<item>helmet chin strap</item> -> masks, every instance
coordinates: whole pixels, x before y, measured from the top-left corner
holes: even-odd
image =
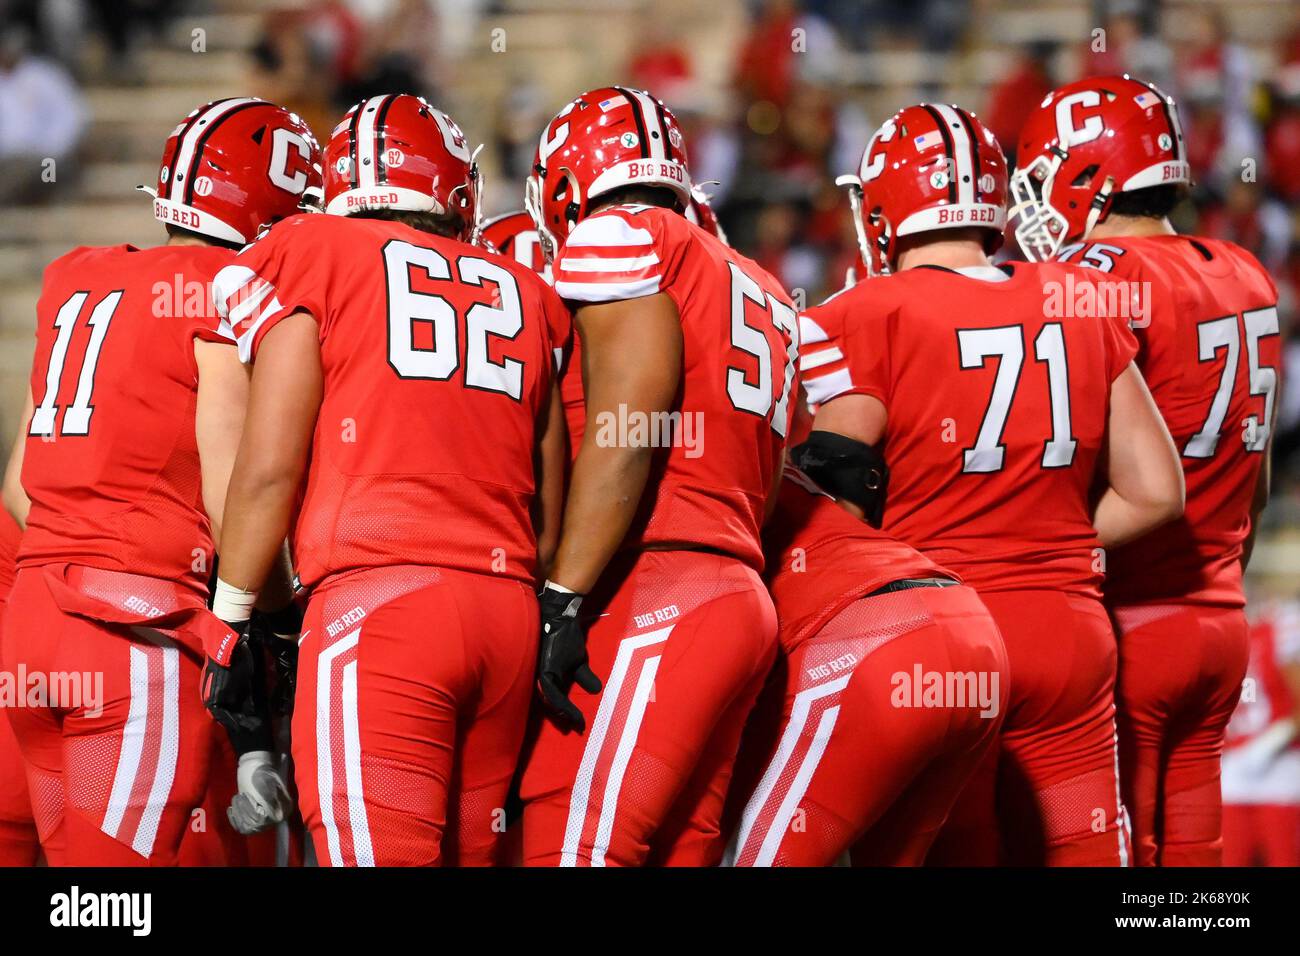
[[[856,174],[845,174],[837,177],[835,181],[836,185],[845,188],[848,194],[855,231],[858,241],[860,256],[869,275],[874,273],[869,240],[865,230],[863,218],[863,188],[861,180]]]
[[[1102,188],[1098,191],[1091,202],[1084,229],[1081,235],[1081,240],[1086,240],[1099,220],[1102,212],[1108,204],[1109,200],[1114,189],[1115,181],[1113,176],[1108,176],[1103,184]]]
[[[525,191],[524,204],[537,232],[545,260],[548,264],[553,261],[558,245],[554,235],[546,225],[542,209],[541,196],[541,182],[538,173],[534,172],[525,182]]]
[[[470,163],[470,170],[475,208],[473,221],[468,242],[474,245],[480,245],[482,227],[482,199],[484,191],[484,177],[477,161],[478,156],[482,151],[485,145],[481,144],[472,153]]]

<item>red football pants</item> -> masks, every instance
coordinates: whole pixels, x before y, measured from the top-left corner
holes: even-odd
[[[100,622],[65,612],[55,603],[39,568],[19,570],[8,604],[2,666],[11,674],[24,673],[29,690],[39,680],[48,688],[47,696],[29,693],[28,704],[11,710],[10,719],[28,769],[28,779],[40,841],[50,865],[91,866],[175,866],[182,837],[205,792],[212,737],[219,729],[202,706],[199,693],[202,659],[176,632]]]
[[[26,766],[10,723],[7,709],[0,706],[0,867],[21,867],[35,865],[40,853],[40,846],[37,834],[26,781]],[[0,610],[0,643],[3,642],[3,610]]]
[[[591,667],[605,684],[598,695],[574,687],[570,696],[586,718],[585,734],[562,731],[551,720],[540,721],[522,778],[524,863],[533,866],[717,865],[723,850],[719,821],[742,729],[775,656],[777,623],[771,600],[757,573],[737,560],[707,553],[650,551],[620,559],[608,569],[600,590],[583,607],[595,616],[587,635]]]
[[[1248,662],[1248,626],[1243,610],[1175,605],[1148,605],[1115,609],[1115,618],[1119,639],[1119,671],[1117,700],[1123,793],[1132,821],[1136,864],[1144,866],[1216,866],[1222,863],[1222,812],[1220,766],[1226,727],[1238,701]]]
[[[996,626],[974,591],[965,587],[912,589],[856,600],[780,661],[776,685],[783,708],[775,746],[768,740],[762,778],[750,796],[724,863],[739,866],[828,866],[852,846],[855,865],[919,865],[968,777],[995,742],[1007,700],[1006,654]],[[746,735],[745,747],[759,742]]]
[[[1130,838],[1118,786],[1114,694],[1117,649],[1110,621],[1100,601],[1056,591],[1029,590],[980,594],[1004,638],[1010,670],[1010,699],[997,750],[983,761],[964,790],[927,861],[939,865],[994,865],[999,862],[1028,866],[1121,866],[1130,864]]]
[[[428,567],[373,569],[338,579],[313,593],[303,625],[292,732],[295,773],[302,811],[321,865],[344,866],[495,865],[505,826],[505,798],[518,760],[532,694],[539,620],[535,595],[525,583],[487,575]]]
[[[0,867],[21,867],[35,865],[40,852],[40,848],[26,782],[26,767],[9,720],[8,708],[0,711]]]
[[[1222,817],[1223,845],[1223,865],[1230,867],[1258,866],[1275,867],[1300,867],[1300,805],[1229,804],[1223,806]]]
[[[271,867],[277,865],[277,841],[280,836],[280,827],[274,827],[253,836],[245,836],[237,832],[229,822],[227,811],[237,790],[237,757],[226,733],[215,733],[213,739],[207,790],[200,809],[193,816],[184,834],[177,864],[183,867]],[[291,865],[301,865],[301,854],[285,854]],[[292,830],[297,820],[292,817],[288,825]]]

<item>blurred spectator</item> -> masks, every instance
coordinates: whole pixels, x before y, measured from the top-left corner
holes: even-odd
[[[352,69],[355,80],[342,79],[336,100],[342,108],[371,96],[397,92],[414,93],[436,101],[438,84],[437,69],[440,64],[436,44],[430,40],[439,35],[440,20],[434,4],[429,0],[393,0],[384,6],[373,19],[363,24],[349,20],[347,29],[361,28],[360,50]]]
[[[1176,87],[1184,109],[1192,121],[1189,144],[1194,173],[1199,180],[1216,186],[1239,175],[1242,158],[1260,156],[1259,132],[1252,113],[1254,82],[1248,56],[1240,46],[1230,41],[1222,15],[1217,7],[1189,9],[1180,25],[1188,40],[1179,49]]]
[[[501,169],[501,183],[493,183],[487,191],[490,201],[501,205],[488,210],[493,214],[519,208],[522,203],[522,183],[531,173],[531,166],[538,147],[538,131],[545,127],[551,116],[544,93],[532,79],[517,78],[508,84],[504,100],[496,110],[495,143]],[[687,138],[688,148],[694,146]]]
[[[667,25],[652,15],[641,20],[641,27],[638,31],[638,43],[628,65],[628,72],[633,86],[651,91],[663,101],[675,103],[692,98],[690,88],[694,73],[689,55],[681,41]]]
[[[1115,0],[1109,4],[1101,35],[1089,37],[1081,75],[1108,75],[1129,73],[1155,83],[1167,91],[1171,86],[1173,57],[1168,45],[1163,38],[1154,32],[1153,5],[1139,0]]]
[[[1001,145],[1009,164],[1013,164],[1019,131],[1030,114],[1053,88],[1049,65],[1055,53],[1055,44],[1048,42],[1039,42],[1025,47],[1019,54],[1010,72],[991,92],[988,105],[981,116]]]
[[[766,0],[742,48],[736,73],[736,87],[746,101],[765,101],[779,108],[785,106],[790,96],[795,76],[794,31],[798,21],[798,8],[794,0]]]
[[[64,161],[72,155],[84,128],[86,111],[81,95],[67,71],[55,62],[32,54],[29,49],[30,33],[22,26],[6,26],[0,33],[0,203],[5,205],[42,198],[41,184],[50,181],[45,160]],[[63,176],[72,171],[55,167],[54,174]]]
[[[166,0],[86,0],[93,13],[93,24],[104,37],[108,46],[109,56],[105,71],[106,75],[116,82],[137,79],[137,67],[131,56],[143,33],[158,36],[170,21],[180,4]]]
[[[252,92],[287,107],[300,115],[322,143],[328,139],[333,124],[346,104],[340,103],[340,96],[356,78],[361,42],[360,24],[342,4],[328,0],[302,10],[279,11],[266,16],[262,35],[252,50],[253,67]]]

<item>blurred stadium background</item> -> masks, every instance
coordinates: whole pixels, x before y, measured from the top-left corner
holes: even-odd
[[[1278,282],[1288,343],[1275,445],[1275,497],[1256,556],[1255,586],[1292,597],[1300,593],[1300,203],[1300,3],[1279,0],[468,0],[0,0],[0,423],[6,438],[17,425],[31,357],[34,306],[44,264],[75,245],[160,242],[163,234],[137,184],[154,182],[164,137],[194,106],[223,96],[257,94],[299,111],[323,143],[343,109],[366,94],[402,91],[421,93],[456,117],[472,142],[484,142],[490,213],[522,206],[522,183],[543,123],[578,90],[615,81],[649,88],[672,106],[685,124],[695,179],[707,182],[731,240],[813,302],[839,286],[856,253],[847,204],[832,183],[836,174],[852,170],[873,128],[900,106],[932,97],[976,109],[1011,153],[1020,120],[1050,87],[1089,73],[1132,71],[1162,85],[1179,99],[1198,186],[1178,216],[1180,228],[1238,241],[1259,255]]]

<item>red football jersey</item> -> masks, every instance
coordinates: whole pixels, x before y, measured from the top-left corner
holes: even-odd
[[[397,565],[428,565],[533,580],[537,546],[530,511],[535,492],[534,457],[540,416],[547,410],[559,354],[567,345],[570,317],[549,286],[529,269],[496,253],[387,221],[308,214],[284,220],[240,253],[214,284],[218,306],[238,340],[241,356],[251,363],[266,332],[295,311],[308,310],[318,321],[325,383],[304,490],[291,539],[300,578],[308,586],[348,570]]]
[[[957,575],[945,570],[910,546],[848,514],[806,476],[791,466],[786,467],[776,507],[763,532],[767,563],[765,573],[778,614],[781,644],[788,651],[817,632],[827,621],[854,600],[897,580],[942,576],[957,579]]]
[[[1101,269],[1122,282],[1138,305],[1132,323],[1139,345],[1137,361],[1180,453],[1186,482],[1186,506],[1183,516],[1109,555],[1105,593],[1109,603],[1121,605],[1159,601],[1238,607],[1244,606],[1240,560],[1242,545],[1250,527],[1249,510],[1272,422],[1281,355],[1276,289],[1261,265],[1244,249],[1224,241],[1169,235],[1088,243],[1064,249],[1060,258]]]
[[[30,385],[36,409],[26,439],[21,482],[33,502],[19,554],[19,567],[63,562],[178,581],[206,595],[213,545],[201,495],[201,470],[194,429],[198,378],[194,339],[229,342],[211,305],[210,288],[214,275],[233,259],[233,252],[217,247],[165,246],[149,249],[121,246],[76,249],[49,265],[37,309],[37,342]]]
[[[1057,264],[1012,264],[959,271],[922,267],[859,283],[806,313],[801,327],[805,350],[804,384],[811,401],[820,405],[842,395],[863,394],[878,398],[889,411],[882,447],[891,471],[882,527],[981,590],[1058,589],[1098,596],[1102,563],[1089,505],[1089,492],[1107,424],[1110,385],[1132,360],[1137,345],[1122,324],[1109,318],[1070,317],[1078,300],[1067,292],[1098,281],[1096,272]]]
[[[679,312],[684,340],[679,400],[666,421],[640,423],[622,414],[610,422],[584,420],[579,360],[569,362],[562,387],[574,450],[579,446],[585,428],[600,428],[602,441],[652,440],[656,452],[639,514],[625,539],[624,548],[675,546],[723,551],[761,570],[763,554],[758,536],[766,501],[791,422],[798,340],[796,311],[779,283],[760,267],[673,211],[658,207],[629,205],[606,208],[576,225],[553,264],[556,292],[576,306],[635,298],[662,292],[672,297]]]

